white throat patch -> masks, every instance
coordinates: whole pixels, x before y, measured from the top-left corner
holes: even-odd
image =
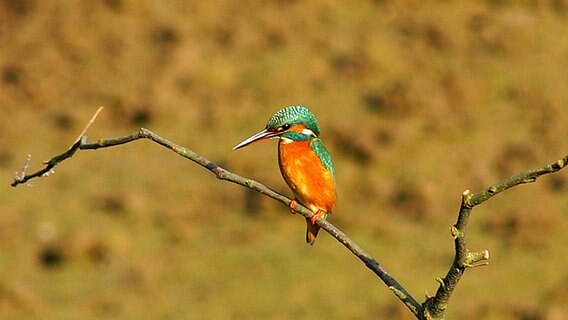
[[[293,140],[288,138],[282,137],[280,137],[280,139],[281,143],[286,144],[293,142]]]

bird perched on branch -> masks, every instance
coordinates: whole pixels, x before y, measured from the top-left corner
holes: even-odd
[[[327,149],[319,138],[320,130],[316,118],[306,107],[294,105],[281,109],[270,118],[265,129],[244,140],[232,149],[235,150],[265,139],[279,138],[278,151],[279,166],[284,179],[296,198],[290,202],[289,207],[293,214],[298,202],[315,212],[310,218],[306,218],[307,227],[306,240],[310,245],[314,244],[320,227],[315,223],[319,219],[326,220],[333,210],[336,198],[334,170],[331,158]]]

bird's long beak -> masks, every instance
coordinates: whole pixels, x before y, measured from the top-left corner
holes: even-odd
[[[263,130],[246,139],[240,143],[233,147],[233,150],[239,149],[255,142],[276,137],[280,134],[275,132],[271,132],[266,129]]]

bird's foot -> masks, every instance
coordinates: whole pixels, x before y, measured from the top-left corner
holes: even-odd
[[[294,199],[290,201],[289,206],[290,212],[293,214],[297,213],[295,211],[295,210],[298,204],[298,202],[296,198],[294,198]]]
[[[315,213],[309,218],[312,225],[314,225],[316,224],[316,220],[321,219],[325,219],[326,213],[326,212],[322,210],[319,210]]]

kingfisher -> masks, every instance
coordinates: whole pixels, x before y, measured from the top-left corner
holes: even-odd
[[[314,213],[310,218],[306,218],[307,227],[306,236],[306,243],[314,245],[320,227],[315,223],[319,219],[327,220],[328,215],[333,211],[337,197],[336,192],[334,169],[330,154],[319,137],[320,129],[316,118],[309,109],[303,106],[293,105],[284,108],[276,112],[268,121],[264,129],[236,145],[233,150],[241,148],[256,142],[268,139],[278,138],[278,162],[281,173],[285,181],[292,191],[295,197],[289,204],[290,211],[294,213],[298,202],[308,208]]]

